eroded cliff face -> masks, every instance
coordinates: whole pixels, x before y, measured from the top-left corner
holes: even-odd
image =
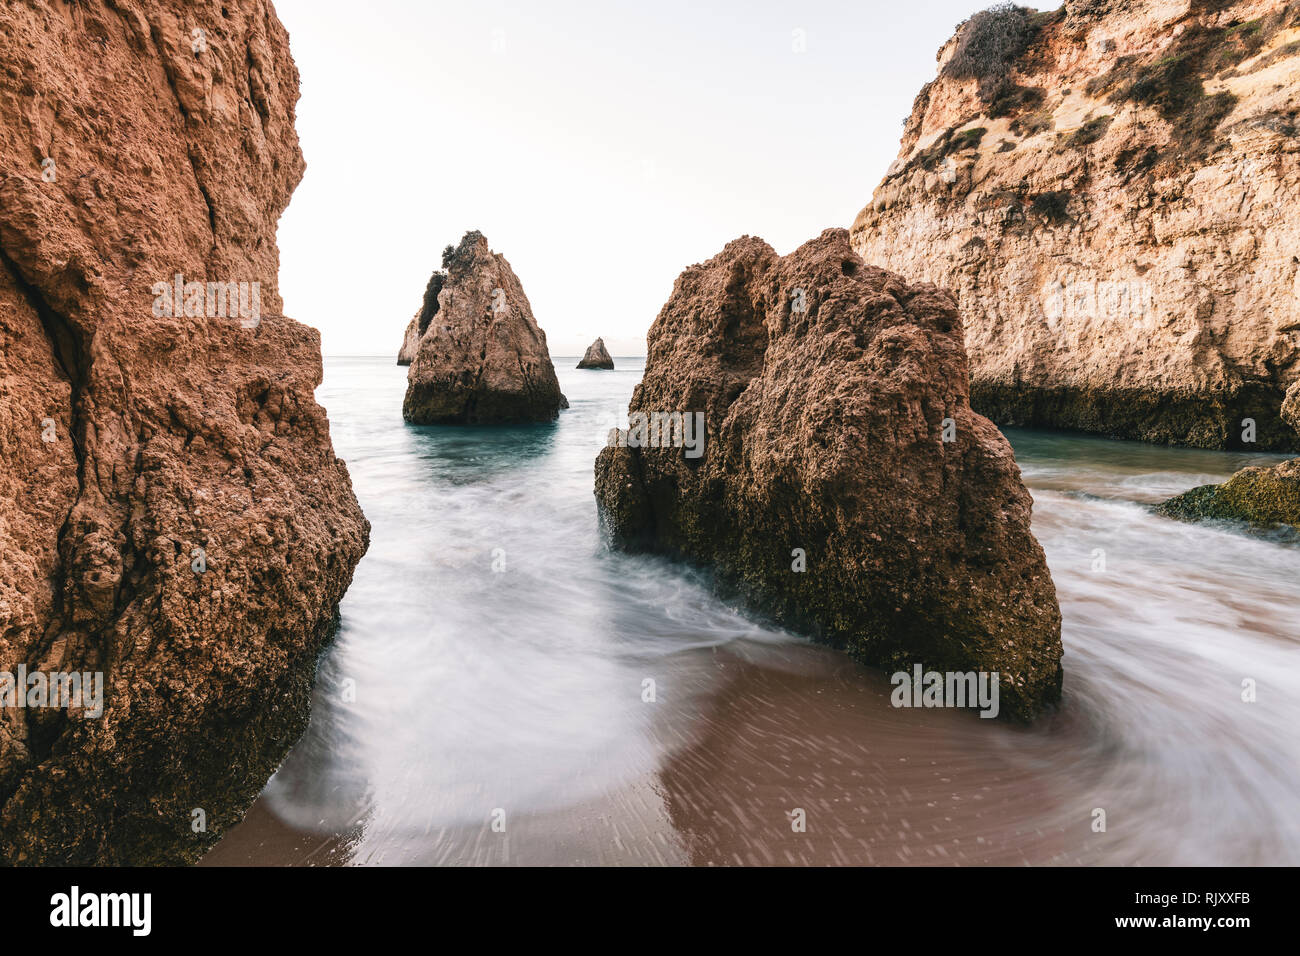
[[[711,260],[684,270],[649,332],[645,375],[631,398],[628,430],[616,430],[596,461],[596,494],[603,524],[620,547],[650,549],[702,561],[782,620],[886,669],[998,672],[1002,713],[1028,718],[1059,698],[1062,676],[1059,608],[1045,557],[1030,528],[1031,503],[1009,445],[995,426],[969,408],[961,319],[949,295],[865,264],[850,248],[846,230],[832,228],[783,258],[757,238],[738,238]]]
[[[192,861],[240,816],[304,727],[317,655],[332,632],[340,599],[367,544],[368,529],[313,393],[322,375],[318,333],[281,315],[275,226],[304,170],[293,124],[298,82],[285,31],[267,2],[232,0],[216,5],[160,0],[90,0],[0,6],[0,671],[103,673],[103,707],[16,707],[0,709],[0,858],[9,863],[148,863]]]
[[[1000,424],[1064,427],[1150,441],[1213,448],[1297,449],[1300,441],[1279,415],[1284,393],[1300,373],[1300,3],[1217,0],[1079,0],[1051,13],[997,12],[973,17],[939,53],[939,76],[917,96],[897,159],[852,228],[852,245],[867,261],[954,292],[965,319],[973,406]]]

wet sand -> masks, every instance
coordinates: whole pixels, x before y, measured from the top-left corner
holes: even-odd
[[[505,832],[494,832],[489,813],[478,826],[437,826],[433,802],[427,827],[374,834],[365,846],[355,836],[369,821],[361,810],[352,838],[295,829],[276,815],[274,800],[264,798],[204,861],[202,865],[683,865],[1021,865],[1170,862],[1166,855],[1147,856],[1152,840],[1134,840],[1131,826],[1093,832],[1093,807],[1123,807],[1130,801],[1105,778],[1123,756],[1066,708],[1029,729],[949,709],[893,709],[888,680],[825,648],[797,644],[778,648],[743,643],[689,652],[650,708],[655,711],[651,741],[628,744],[665,754],[660,770],[610,786],[596,797],[550,812],[507,811]],[[792,826],[797,809],[804,810],[804,832]],[[692,703],[679,710],[673,696]]]
[[[206,857],[202,865],[1062,865],[1300,864],[1300,734],[1300,645],[1293,624],[1300,583],[1300,549],[1295,543],[1155,518],[1148,504],[1239,468],[1253,457],[1030,432],[1008,432],[1035,502],[1034,531],[1046,550],[1062,607],[1065,679],[1061,709],[1026,727],[946,709],[893,708],[888,677],[730,606],[693,572],[661,559],[610,553],[600,544],[591,494],[591,461],[640,372],[560,373],[573,407],[552,430],[409,429],[400,422],[401,369],[361,360],[328,366],[323,399],[375,532],[343,609],[343,629],[320,667],[310,727],[250,812]],[[1241,701],[1242,679],[1258,681],[1258,701]],[[1106,811],[1106,831],[1093,830],[1097,809]],[[654,680],[655,700],[642,699],[646,680]]]
[[[996,820],[1033,818],[1034,808],[1058,801],[998,745],[981,727],[981,717],[944,710],[911,711],[889,707],[889,682],[828,649],[796,645],[779,649],[758,645],[693,651],[653,704],[655,749],[670,755],[659,772],[619,784],[591,800],[551,813],[507,813],[505,832],[494,832],[489,818],[480,826],[429,828],[425,834],[388,834],[402,848],[353,861],[378,864],[463,865],[672,864],[735,865],[1064,862],[1060,825],[1000,827]],[[259,801],[246,820],[203,860],[204,865],[333,865],[350,861],[345,839],[296,830],[277,817],[270,801]],[[706,702],[699,714],[675,709],[674,695]],[[794,830],[794,811],[804,810],[804,832]],[[1079,829],[1087,831],[1087,813],[1080,813]]]

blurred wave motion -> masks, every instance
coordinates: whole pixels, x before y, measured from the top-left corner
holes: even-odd
[[[777,628],[718,597],[698,574],[661,558],[610,553],[601,542],[592,487],[592,461],[641,377],[641,362],[615,357],[616,372],[573,371],[574,360],[555,361],[570,408],[555,425],[512,428],[411,427],[401,421],[405,373],[385,358],[328,358],[320,396],[372,530],[372,545],[342,606],[342,628],[320,667],[310,727],[247,817],[207,856],[205,863],[328,864],[1300,864],[1300,651],[1293,619],[1300,591],[1300,548],[1292,541],[1158,519],[1148,505],[1272,456],[1161,448],[1061,434],[1007,430],[1035,502],[1034,524],[1056,582],[1064,619],[1065,681],[1062,708],[1028,728],[951,710],[893,709],[888,677]],[[1255,681],[1257,701],[1241,700],[1245,680]]]

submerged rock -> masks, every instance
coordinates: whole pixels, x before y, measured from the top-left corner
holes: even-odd
[[[1240,521],[1263,527],[1287,525],[1300,529],[1300,459],[1293,459],[1272,467],[1249,467],[1237,472],[1224,484],[1200,486],[1170,499],[1158,506],[1157,513],[1166,517],[1188,520],[1210,519]]]
[[[331,445],[327,417],[313,396],[322,376],[319,333],[281,314],[275,227],[304,168],[293,123],[299,83],[284,29],[267,3],[227,0],[217,8],[165,0],[85,0],[72,8],[41,4],[0,5],[0,496],[0,861],[9,864],[174,864],[193,861],[245,812],[306,725],[316,662],[337,622],[337,606],[366,547],[369,529]],[[68,695],[15,707],[11,674],[66,674]],[[79,703],[71,697],[73,672],[80,674]]]
[[[1030,530],[1031,502],[1007,441],[988,420],[970,411],[961,319],[950,296],[929,286],[910,286],[893,274],[867,265],[849,246],[847,232],[835,228],[783,258],[756,237],[735,240],[709,262],[686,269],[649,332],[645,377],[630,401],[629,430],[616,430],[596,461],[596,491],[603,523],[619,547],[652,549],[707,563],[777,617],[888,669],[999,672],[1002,711],[1026,718],[1059,697],[1062,676],[1059,608],[1042,550]]]
[[[1000,424],[1068,428],[1117,437],[1211,448],[1300,449],[1300,439],[1278,416],[1283,390],[1300,371],[1300,146],[1296,118],[1300,108],[1300,6],[1251,0],[1186,3],[1067,0],[1060,10],[1041,13],[1006,6],[971,17],[939,52],[938,75],[918,92],[897,159],[852,227],[852,244],[866,261],[952,291],[965,319],[974,408]],[[1253,446],[1240,440],[1246,418],[1257,423]]]
[[[560,390],[543,331],[537,324],[522,286],[504,257],[491,251],[485,237],[477,231],[467,232],[457,247],[448,247],[443,256],[444,274],[436,273],[430,281],[421,310],[412,321],[419,338],[408,371],[408,386],[403,406],[404,419],[414,424],[481,424],[553,421],[568,404]]]
[[[614,366],[612,358],[607,351],[602,338],[598,337],[587,349],[576,368],[581,369],[613,370]]]
[[[1166,501],[1157,507],[1157,513],[1167,517],[1185,520],[1209,519],[1239,521],[1262,527],[1285,525],[1300,529],[1300,459],[1293,459],[1272,467],[1249,467],[1236,472],[1226,483],[1199,486]],[[1300,432],[1300,379],[1289,386],[1282,408],[1282,418],[1292,427]]]

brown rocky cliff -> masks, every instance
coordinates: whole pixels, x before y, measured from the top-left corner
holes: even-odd
[[[783,620],[886,668],[999,672],[1003,712],[1026,718],[1060,696],[1060,613],[1044,554],[1030,530],[1031,501],[1005,437],[969,407],[961,320],[949,295],[862,263],[842,230],[829,230],[783,258],[758,238],[738,238],[708,262],[684,270],[649,333],[645,375],[630,403],[629,425],[596,459],[596,491],[603,522],[619,546],[655,550],[704,562]],[[664,425],[637,436],[633,415],[699,417],[690,442]]]
[[[105,673],[105,710],[98,719],[18,707],[0,711],[0,850],[9,863],[147,863],[192,861],[241,815],[305,725],[316,656],[334,629],[337,605],[367,544],[368,529],[313,393],[322,375],[318,333],[281,315],[275,226],[304,170],[293,123],[299,84],[285,31],[267,2],[232,0],[216,6],[161,0],[93,0],[75,4],[9,4],[0,9],[0,524],[0,667]],[[259,284],[261,307],[238,312],[204,284],[190,313],[173,314],[155,288],[180,274],[186,282]]]
[[[1162,0],[1155,2],[1077,0],[1050,14],[1007,11],[973,17],[939,53],[939,74],[916,98],[897,159],[852,228],[852,245],[867,261],[954,292],[966,320],[973,406],[1000,423],[1074,428],[1122,437],[1200,446],[1296,449],[1297,435],[1278,415],[1284,392],[1300,375],[1300,15],[1300,4],[1254,0]],[[1255,421],[1255,443],[1248,444],[1246,418]]]

